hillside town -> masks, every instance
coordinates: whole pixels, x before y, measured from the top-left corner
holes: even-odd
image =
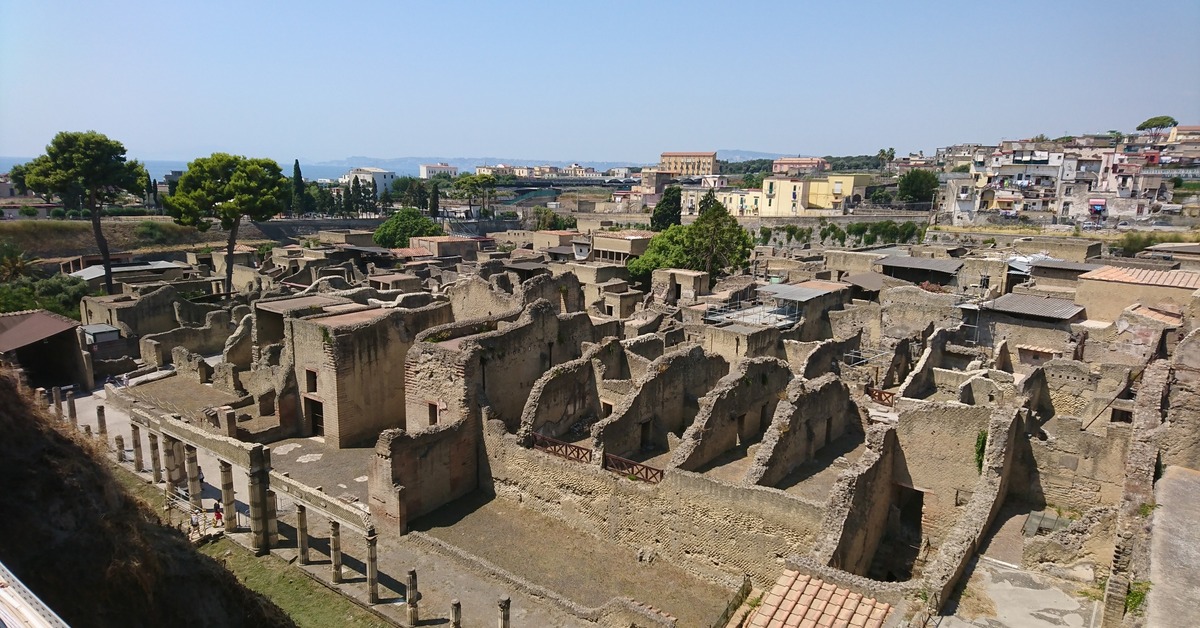
[[[213,237],[210,244],[124,251],[104,245],[38,259],[9,242],[3,265],[14,294],[40,276],[81,287],[67,308],[19,307],[0,316],[0,346],[9,385],[55,428],[88,440],[116,469],[161,493],[159,519],[199,547],[226,538],[326,585],[386,624],[538,626],[966,626],[991,612],[1016,625],[1125,626],[1181,626],[1196,616],[1188,595],[1200,585],[1194,498],[1200,486],[1200,164],[1200,127],[1151,121],[1143,132],[961,144],[900,158],[881,150],[869,168],[845,168],[834,157],[783,157],[755,165],[719,161],[717,152],[663,152],[658,163],[599,173],[588,167],[481,165],[472,174],[435,162],[413,177],[364,165],[331,182],[285,176],[274,162],[217,154],[162,177],[99,182],[107,202],[79,204],[77,224],[112,233],[123,224],[184,226]],[[44,156],[13,168],[0,191],[8,224],[67,225],[72,199],[53,182],[59,141],[113,141],[61,133]],[[257,191],[212,192],[239,176]],[[326,194],[332,211],[312,211]]]

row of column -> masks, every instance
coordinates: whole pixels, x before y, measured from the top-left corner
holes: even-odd
[[[150,450],[150,470],[154,484],[166,482],[169,494],[175,494],[179,485],[187,482],[189,504],[202,509],[202,488],[197,448],[171,436],[148,430],[147,434]],[[277,541],[276,495],[269,489],[270,449],[257,445],[251,452],[251,468],[247,470],[249,492],[251,547],[256,554],[263,556]],[[232,463],[219,459],[221,502],[226,530],[238,531]],[[366,565],[369,602],[379,603],[377,537],[374,528],[368,528],[365,537],[367,549]],[[52,396],[56,420],[63,421],[65,408],[66,419],[77,427],[78,419],[73,392],[54,387],[49,395],[43,388],[36,391],[41,399]],[[329,519],[330,537],[331,581],[339,585],[343,580],[340,521]],[[305,505],[297,503],[297,541],[300,565],[307,565],[311,563],[307,510]],[[407,618],[410,625],[419,623],[419,594],[416,570],[408,570],[406,592]],[[134,469],[138,472],[146,472],[140,424],[130,422]],[[504,596],[498,602],[499,628],[509,628],[511,598]],[[101,438],[108,438],[104,405],[96,405],[97,435]],[[451,627],[461,628],[461,603],[453,599],[451,607]],[[118,435],[116,441],[119,461],[124,462],[125,449],[122,436]]]

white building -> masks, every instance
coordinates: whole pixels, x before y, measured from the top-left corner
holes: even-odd
[[[458,168],[443,162],[435,164],[421,164],[419,167],[419,178],[424,179],[429,179],[439,174],[446,174],[452,177],[458,177]]]
[[[392,184],[396,178],[396,173],[373,167],[358,167],[350,170],[347,174],[340,177],[339,183],[344,186],[352,184],[353,179],[358,179],[360,186],[364,185],[369,186],[372,181],[375,183],[377,196],[385,190],[391,189]]]

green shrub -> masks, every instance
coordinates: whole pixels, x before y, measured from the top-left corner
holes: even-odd
[[[81,216],[81,212],[75,210],[71,210],[66,212],[66,218],[70,220],[78,220]]]
[[[143,221],[136,226],[134,230],[134,235],[141,241],[153,244],[163,244],[167,242],[171,239],[163,225],[157,222],[151,221]]]
[[[25,277],[0,284],[0,312],[9,312],[32,309],[44,309],[76,319],[80,318],[79,304],[83,297],[88,295],[88,288],[85,282],[76,278],[61,274],[47,279],[36,279]]]
[[[67,212],[62,208],[55,208],[50,211],[50,217],[56,219],[65,219],[67,216]]]
[[[35,217],[39,214],[37,208],[27,206],[23,206],[19,211],[20,215],[27,217]]]
[[[981,474],[986,451],[987,439],[987,430],[980,430],[977,435],[975,446],[975,460],[977,471]]]
[[[1147,594],[1151,587],[1151,583],[1147,581],[1136,581],[1131,583],[1129,589],[1125,602],[1126,613],[1129,614],[1141,615]]]

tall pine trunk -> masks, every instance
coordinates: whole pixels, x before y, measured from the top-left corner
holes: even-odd
[[[104,273],[105,292],[110,295],[114,294],[110,254],[107,242],[102,230],[100,211],[97,202],[95,192],[89,192],[87,196],[87,207],[90,211],[93,233],[101,256]]]
[[[234,250],[236,242],[238,230],[240,226],[241,218],[239,217],[234,223],[230,230],[227,242],[226,253],[225,286],[225,293],[233,293],[232,281],[234,258]]]

